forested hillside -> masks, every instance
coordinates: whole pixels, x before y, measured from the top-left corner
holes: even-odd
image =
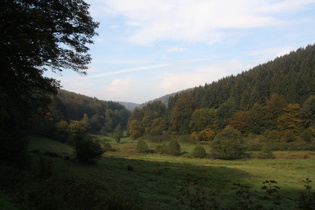
[[[286,143],[298,142],[302,144],[313,141],[315,133],[315,45],[310,45],[305,48],[301,48],[289,54],[236,75],[229,76],[212,83],[181,92],[170,98],[167,106],[160,102],[155,101],[140,109],[134,111],[129,121],[129,131],[132,137],[136,138],[146,134],[153,135],[159,135],[166,132],[176,134],[191,134],[197,140],[212,140],[216,134],[227,126],[237,128],[244,136],[263,135],[265,143],[270,140],[279,143],[277,150],[285,147]]]
[[[126,127],[130,113],[124,106],[116,102],[108,101],[103,101],[90,97],[63,90],[59,90],[57,95],[52,97],[52,103],[50,106],[50,111],[47,116],[37,119],[31,123],[31,127],[39,129],[35,132],[63,141],[66,141],[69,129],[80,126],[84,130],[90,133],[100,133],[104,134],[111,133],[119,125],[124,129]],[[36,127],[33,123],[37,123]]]

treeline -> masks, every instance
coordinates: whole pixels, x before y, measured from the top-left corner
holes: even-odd
[[[108,101],[103,101],[90,97],[63,90],[59,90],[57,95],[52,97],[52,102],[50,106],[49,111],[45,116],[37,117],[28,125],[29,129],[36,133],[61,141],[66,141],[73,131],[79,130],[91,133],[100,133],[104,134],[112,133],[117,127],[121,127],[121,129],[126,129],[126,127],[130,113],[124,106],[116,102]]]
[[[177,94],[169,99],[168,107],[157,100],[133,111],[128,124],[128,129],[131,137],[136,138],[146,135],[160,135],[164,133],[175,134],[190,134],[195,140],[204,141],[210,141],[227,126],[237,129],[246,137],[256,142],[254,147],[260,147],[264,144],[272,145],[273,149],[288,149],[293,148],[297,149],[296,145],[303,145],[299,149],[311,149],[310,145],[314,145],[315,125],[315,45],[310,45],[305,48],[301,48],[296,51],[237,75],[226,77],[218,81],[188,90]]]

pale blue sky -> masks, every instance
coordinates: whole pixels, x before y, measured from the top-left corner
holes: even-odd
[[[90,53],[93,59],[87,76],[81,76],[74,72],[64,71],[61,76],[54,74],[47,74],[59,80],[64,89],[104,100],[121,101],[140,103],[146,102],[164,95],[215,81],[225,76],[236,74],[285,54],[300,47],[315,43],[315,0],[154,0],[86,0],[91,6],[90,10],[93,18],[101,24],[97,30],[100,36],[95,37],[95,44],[90,46]]]

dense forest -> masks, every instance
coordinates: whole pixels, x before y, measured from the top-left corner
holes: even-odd
[[[63,90],[59,90],[57,95],[52,97],[52,102],[49,108],[50,111],[43,116],[34,119],[28,126],[28,130],[32,130],[37,134],[43,135],[63,142],[67,140],[69,131],[73,127],[78,126],[85,131],[91,133],[101,133],[104,135],[112,133],[117,126],[121,126],[121,129],[126,129],[126,127],[130,113],[124,106],[116,102],[108,101],[103,101],[90,97]]]
[[[131,137],[136,138],[147,135],[178,134],[187,134],[200,141],[211,141],[222,130],[227,127],[233,127],[250,140],[251,149],[258,149],[265,144],[272,145],[273,149],[314,149],[315,121],[315,45],[310,45],[305,48],[301,48],[284,56],[279,57],[272,61],[236,75],[232,75],[215,82],[177,93],[169,99],[168,106],[159,101],[154,101],[134,110],[128,122],[128,129]]]

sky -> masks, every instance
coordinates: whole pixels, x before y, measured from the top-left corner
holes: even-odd
[[[50,73],[46,75],[61,81],[62,88],[66,90],[108,101],[119,101],[139,103],[143,103],[171,93],[198,86],[212,83],[226,76],[235,75],[284,55],[301,47],[305,47],[310,44],[315,44],[315,0],[171,0],[86,0],[90,5],[90,13],[94,20],[101,24],[97,30],[99,36],[94,37],[94,44],[89,46],[91,55],[93,59],[85,76],[69,70],[58,74]]]

